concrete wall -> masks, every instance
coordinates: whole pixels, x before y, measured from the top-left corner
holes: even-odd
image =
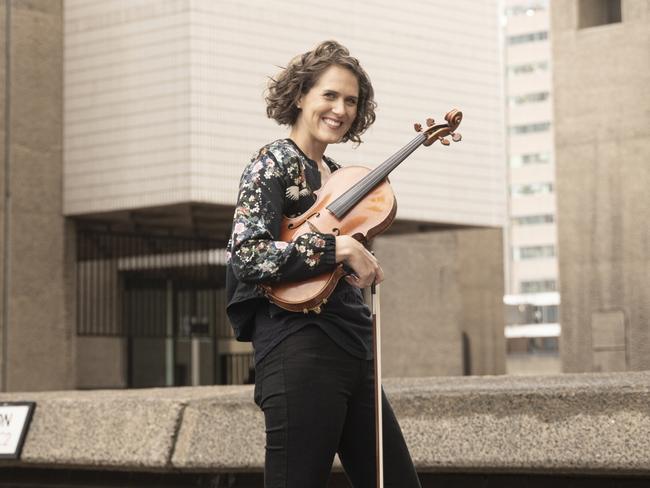
[[[537,375],[535,376],[557,374],[562,373],[562,365],[559,355],[512,354],[508,354],[506,360],[506,373],[520,375]]]
[[[10,180],[2,183],[9,185],[11,192],[10,207],[3,201],[1,209],[2,220],[9,211],[9,228],[4,230],[2,242],[9,245],[9,270],[8,307],[9,321],[2,326],[8,328],[7,390],[29,390],[70,388],[74,386],[74,348],[73,285],[74,233],[71,225],[66,225],[62,213],[62,58],[63,54],[62,1],[39,2],[13,1],[11,16],[11,85]]]
[[[503,272],[503,234],[501,229],[492,229],[472,229],[455,231],[458,250],[458,272],[461,294],[461,320],[459,324],[462,332],[468,335],[470,348],[470,374],[477,375],[505,374],[505,342],[504,335],[505,313],[503,302],[505,287]]]
[[[75,387],[82,389],[109,388],[125,388],[127,384],[127,350],[126,339],[121,337],[100,337],[80,336],[76,338],[77,350],[76,365],[77,371]]]
[[[497,0],[477,3],[469,0],[455,2],[453,10],[441,0],[397,7],[381,2],[335,0],[324,9],[291,0],[234,2],[155,0],[92,2],[69,0],[65,1],[65,214],[74,215],[192,201],[233,206],[242,168],[260,146],[289,132],[266,118],[263,94],[268,76],[273,76],[290,58],[331,37],[344,43],[362,62],[372,78],[379,106],[377,122],[356,151],[350,143],[327,151],[342,162],[376,166],[414,138],[413,123],[432,117],[441,122],[446,111],[457,107],[467,114],[460,130],[465,140],[448,148],[436,146],[416,152],[391,178],[401,201],[398,218],[471,225],[500,226],[505,219],[502,100]]]
[[[582,371],[641,370],[650,368],[650,244],[650,192],[650,55],[650,4],[645,0],[622,0],[622,22],[579,30],[578,1],[552,2],[552,10],[557,169],[559,249],[562,303],[561,311],[562,335],[561,349],[565,371]]]
[[[398,419],[415,465],[419,472],[586,474],[596,477],[610,474],[650,476],[650,372],[614,374],[581,374],[540,377],[442,378],[393,379],[385,382],[384,388]],[[253,402],[253,386],[212,387],[25,393],[0,394],[0,401],[32,400],[37,404],[20,461],[2,460],[0,479],[10,467],[72,469],[77,468],[148,472],[261,472],[264,461],[264,415]],[[541,482],[518,486],[550,486]],[[594,486],[576,482],[562,486]],[[608,486],[635,486],[626,484],[609,484]],[[487,483],[478,486],[504,486]]]
[[[479,230],[451,230],[399,236],[378,237],[373,248],[385,272],[386,280],[381,289],[382,355],[383,374],[387,377],[404,376],[461,375],[464,371],[462,334],[466,333],[470,343],[469,360],[471,374],[499,374],[505,372],[505,340],[503,335],[504,313],[502,299],[504,289],[502,243],[501,229],[483,229]]]
[[[3,68],[0,72],[0,87],[2,91],[0,98],[0,107],[2,116],[0,116],[0,150],[3,156],[3,163],[0,169],[0,280],[0,374],[2,374],[2,365],[6,360],[5,355],[5,350],[6,346],[4,336],[6,329],[5,325],[6,319],[5,313],[8,312],[7,303],[7,298],[5,295],[5,281],[8,277],[7,274],[8,270],[5,253],[8,237],[6,226],[7,209],[10,204],[6,198],[6,160],[5,153],[6,143],[5,118],[7,106],[5,92],[7,74],[6,63],[4,55],[6,52],[6,39],[5,35],[0,35],[0,47],[3,54],[2,64]],[[0,24],[4,34],[6,23],[6,4],[0,8]],[[4,374],[0,379],[0,387],[4,388],[2,384],[4,381]]]

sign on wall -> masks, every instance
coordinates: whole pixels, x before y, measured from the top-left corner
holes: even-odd
[[[19,459],[25,437],[28,429],[35,406],[35,402],[0,402],[0,458],[6,458]]]

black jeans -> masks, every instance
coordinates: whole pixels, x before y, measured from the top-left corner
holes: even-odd
[[[326,486],[334,456],[337,452],[349,479],[355,488],[376,488],[374,397],[374,374],[373,362],[353,357],[337,345],[317,325],[309,325],[290,336],[277,346],[256,366],[255,402],[264,411],[266,431],[265,488],[321,488]],[[401,431],[391,407],[383,393],[384,478],[386,487],[419,488],[420,484]]]

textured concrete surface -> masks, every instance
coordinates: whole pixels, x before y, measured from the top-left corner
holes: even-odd
[[[77,350],[77,376],[76,381],[77,388],[84,389],[113,388],[127,388],[127,340],[122,337],[106,337],[78,336],[76,340]]]
[[[460,326],[461,311],[460,286],[456,271],[457,253],[454,237],[451,232],[431,232],[429,233],[381,237],[374,240],[373,249],[385,273],[385,280],[380,289],[382,337],[382,370],[385,377],[462,375],[462,352]]]
[[[158,469],[168,466],[182,416],[182,412],[189,400],[205,397],[219,397],[221,392],[219,386],[208,389],[191,388],[124,390],[67,391],[24,393],[9,393],[0,395],[0,401],[25,400],[35,401],[37,405],[22,453],[23,464],[38,465],[109,467],[120,469]]]
[[[650,289],[647,285],[650,274],[650,164],[650,55],[650,4],[645,0],[628,0],[621,2],[623,22],[577,30],[580,14],[576,0],[551,3],[554,79],[557,201],[562,335],[560,348],[565,371],[650,370]],[[624,336],[624,342],[599,343],[598,336],[605,336],[609,327],[610,337]]]
[[[487,229],[467,229],[454,231],[458,255],[457,270],[461,294],[460,327],[462,333],[467,335],[469,347],[468,357],[469,375],[492,375],[505,373],[505,342],[503,332],[503,324],[505,324],[503,297],[505,292],[503,252],[503,228],[489,228]]]
[[[264,461],[264,422],[261,412],[252,400],[252,386],[235,387],[219,396],[190,402],[185,409],[172,461],[174,466],[183,469],[207,469],[230,470],[262,469]]]
[[[504,315],[502,300],[504,291],[502,237],[502,229],[467,229],[463,230],[448,230],[377,238],[373,247],[385,273],[386,280],[381,288],[382,362],[384,377],[463,375],[464,370],[462,336],[466,334],[469,344],[467,361],[471,374],[499,374],[505,372],[505,342],[503,336]]]
[[[420,472],[525,472],[603,474],[650,474],[650,372],[520,377],[416,378],[386,380],[385,388],[398,417],[415,463]],[[32,466],[106,468],[126,470],[237,471],[260,471],[263,465],[263,416],[252,401],[252,386],[215,386],[191,388],[20,393],[1,394],[0,400],[35,400],[37,407],[19,466]]]
[[[74,317],[74,268],[69,265],[74,253],[72,227],[63,220],[62,212],[63,59],[62,2],[58,0],[43,2],[23,0],[11,2],[11,59],[9,104],[11,108],[10,143],[10,178],[0,186],[8,185],[11,193],[11,206],[0,205],[0,221],[9,211],[9,233],[3,232],[0,238],[3,247],[8,243],[8,313],[7,334],[8,348],[6,389],[16,391],[73,388],[75,384]],[[2,78],[6,78],[7,70],[2,69]]]

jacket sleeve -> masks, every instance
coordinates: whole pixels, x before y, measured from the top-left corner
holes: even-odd
[[[335,269],[335,236],[331,234],[307,233],[298,237],[292,242],[279,241],[284,204],[287,185],[283,168],[269,153],[261,154],[247,165],[241,177],[238,200],[234,216],[228,257],[234,273],[238,280],[249,283],[261,283],[273,281],[298,281]]]

